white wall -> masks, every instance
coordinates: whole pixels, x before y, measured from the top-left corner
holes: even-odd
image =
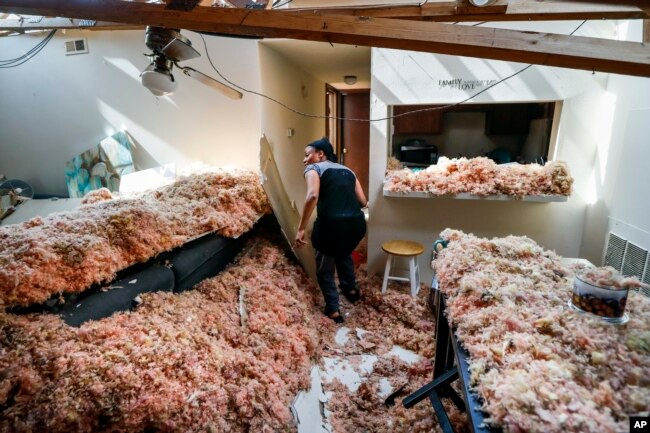
[[[306,144],[322,137],[325,133],[325,119],[317,117],[304,117],[268,99],[262,99],[262,131],[266,136],[271,146],[285,188],[291,200],[295,201],[298,210],[302,212],[306,191],[306,186],[303,175],[304,166],[302,162]],[[302,113],[324,117],[325,107],[325,83],[317,79],[300,68],[276,50],[263,42],[259,44],[260,66],[262,72],[262,91],[267,95]],[[295,130],[293,137],[288,137],[287,131],[290,127]]]
[[[596,146],[588,146],[593,157],[592,165],[588,175],[578,180],[586,191],[586,210],[580,255],[596,263],[601,264],[608,231],[612,230],[619,235],[646,249],[650,249],[650,180],[647,167],[650,160],[650,149],[647,139],[650,134],[650,79],[612,74],[601,91],[567,101],[564,109],[571,111],[571,120],[563,123],[563,137],[572,143],[564,151],[584,152],[586,148],[578,143],[593,142]],[[640,42],[641,21],[620,22],[618,29],[618,38]]]
[[[380,246],[385,240],[399,238],[418,240],[426,245],[428,251],[420,257],[422,280],[428,283],[432,275],[429,264],[431,243],[442,229],[450,227],[488,237],[512,234],[529,236],[544,247],[569,257],[581,255],[582,232],[587,203],[592,191],[585,179],[590,176],[597,144],[593,120],[589,123],[576,114],[580,105],[585,110],[584,117],[594,119],[593,115],[600,105],[589,104],[595,100],[601,103],[608,75],[567,69],[534,66],[475,98],[470,102],[514,102],[566,100],[558,137],[556,158],[567,162],[576,181],[574,193],[567,203],[542,203],[439,199],[394,198],[381,196],[390,127],[389,121],[372,122],[371,139],[369,262],[370,271],[379,272],[385,260]],[[387,117],[389,105],[402,104],[451,103],[461,101],[476,92],[440,87],[439,80],[458,78],[466,80],[500,80],[528,66],[524,64],[373,48],[372,70],[371,118]],[[578,26],[579,22],[562,23],[504,23],[504,27],[553,32],[567,34]],[[579,30],[578,35],[600,35],[614,37],[616,28],[612,23],[590,23]]]
[[[173,96],[156,98],[139,83],[139,74],[149,63],[145,56],[144,31],[69,31],[64,35],[60,30],[46,47],[32,60],[16,68],[0,70],[0,172],[11,178],[21,178],[32,184],[36,193],[67,195],[64,174],[64,163],[75,155],[98,143],[103,138],[120,129],[126,129],[140,146],[138,153],[139,165],[149,166],[174,162],[181,166],[198,160],[215,165],[233,164],[254,169],[258,167],[260,124],[260,104],[257,96],[246,94],[242,100],[233,101],[175,70],[174,74],[180,85]],[[260,81],[257,41],[240,39],[205,36],[213,62],[225,76],[246,88],[258,90]],[[41,41],[45,34],[0,38],[0,50],[3,59],[19,56]],[[218,76],[210,67],[199,34],[183,31],[203,57],[182,63],[214,77]],[[87,38],[89,53],[69,56],[64,55],[64,40],[79,37]]]
[[[581,253],[586,256],[592,252],[599,263],[606,241],[607,231],[611,230],[628,240],[646,249],[650,249],[650,172],[647,167],[650,162],[650,148],[648,140],[650,136],[650,78],[610,75],[599,110],[601,118],[596,121],[585,119],[590,125],[600,131],[596,137],[598,146],[590,179],[593,196],[592,203],[587,209],[584,227],[584,241]],[[640,41],[641,21],[621,22],[620,29],[621,37],[636,41]]]

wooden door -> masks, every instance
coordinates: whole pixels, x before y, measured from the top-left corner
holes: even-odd
[[[341,137],[342,163],[349,168],[354,171],[367,197],[369,185],[368,175],[369,171],[369,138],[370,126],[368,121],[352,121],[346,120],[341,122]],[[346,118],[363,119],[369,119],[370,109],[370,94],[369,89],[361,89],[357,91],[349,90],[342,94],[341,105],[342,117]]]

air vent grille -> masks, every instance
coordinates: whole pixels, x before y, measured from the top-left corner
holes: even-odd
[[[648,251],[628,241],[621,273],[627,276],[635,276],[640,279],[642,279],[648,253]]]
[[[606,265],[614,267],[616,270],[621,271],[627,242],[626,240],[610,232],[607,245],[604,263]]]
[[[88,53],[88,49],[86,39],[78,39],[72,40],[65,41],[65,51],[66,55]]]
[[[647,250],[610,232],[605,252],[604,264],[611,266],[618,270],[622,274],[628,276],[635,276],[645,283],[650,285],[650,252]],[[650,298],[650,288],[640,288],[635,290]]]

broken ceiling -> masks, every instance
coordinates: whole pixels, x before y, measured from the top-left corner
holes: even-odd
[[[85,0],[52,1],[44,0],[0,0],[0,10],[5,16],[0,25],[0,31],[19,32],[59,28],[132,29],[149,25],[185,29],[214,34],[266,38],[286,38],[399,49],[483,58],[650,77],[650,43],[627,42],[586,37],[492,28],[488,26],[452,25],[467,22],[616,19],[643,19],[647,26],[650,10],[650,0],[634,1],[492,0],[484,7],[473,6],[468,0],[446,1],[425,1],[421,3],[387,2],[371,4],[369,0],[358,4],[333,0],[258,0],[169,0],[165,2],[106,0],[89,2]]]

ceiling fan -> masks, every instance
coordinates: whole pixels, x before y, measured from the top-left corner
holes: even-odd
[[[152,61],[140,75],[142,84],[156,96],[162,96],[172,94],[177,87],[177,83],[172,73],[173,65],[181,70],[184,74],[193,78],[233,99],[242,99],[242,93],[229,86],[190,67],[180,66],[178,62],[200,57],[200,53],[193,48],[190,40],[181,34],[180,30],[150,26],[146,28],[145,37],[146,46],[152,51],[148,56]]]

